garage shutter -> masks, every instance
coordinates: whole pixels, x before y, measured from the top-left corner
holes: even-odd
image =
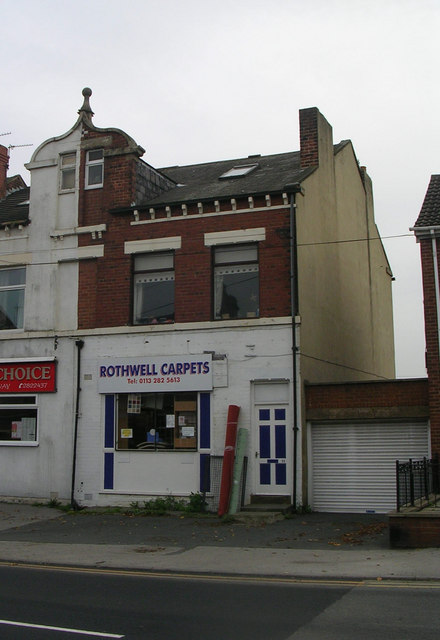
[[[395,460],[417,459],[428,455],[428,428],[426,423],[379,424],[375,423],[349,424],[327,424],[312,424],[311,435],[312,485],[312,507],[314,511],[341,512],[370,512],[383,513],[395,509]]]

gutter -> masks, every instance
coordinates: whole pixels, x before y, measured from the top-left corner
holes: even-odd
[[[263,190],[252,190],[249,186],[246,190],[238,191],[232,191],[228,193],[213,192],[208,195],[199,197],[187,196],[178,197],[173,189],[163,193],[173,195],[173,199],[165,200],[158,202],[153,199],[151,201],[113,208],[108,211],[113,215],[122,215],[127,213],[131,213],[135,210],[143,211],[147,211],[151,208],[163,208],[167,206],[177,206],[184,204],[211,203],[216,200],[222,201],[233,199],[245,199],[250,196],[255,197],[263,197],[268,194],[272,196],[281,196],[286,192],[286,188],[292,188],[293,184],[289,184],[282,188],[276,187]],[[301,180],[303,180],[315,172],[317,167],[312,167],[302,170],[298,173]],[[294,184],[300,185],[300,182]]]
[[[420,226],[410,227],[409,230],[415,234],[416,240],[418,243],[422,239],[426,239],[431,237],[440,235],[440,225],[433,225],[429,226]]]

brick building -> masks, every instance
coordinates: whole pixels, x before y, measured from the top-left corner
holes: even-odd
[[[420,246],[423,286],[426,351],[426,364],[428,374],[431,440],[432,454],[440,454],[440,331],[440,313],[439,256],[440,220],[440,175],[432,175],[428,187],[420,213],[412,230]]]
[[[360,167],[349,139],[334,145],[331,127],[316,108],[300,110],[300,151],[156,169],[142,159],[144,151],[124,130],[95,127],[89,100],[92,91],[86,89],[77,121],[68,132],[40,144],[27,166],[32,176],[30,192],[18,207],[26,223],[9,226],[0,239],[3,279],[0,294],[6,317],[19,310],[0,332],[3,364],[0,368],[2,403],[0,410],[0,476],[3,496],[71,498],[84,505],[122,504],[157,495],[187,496],[203,488],[203,463],[209,456],[223,454],[227,409],[232,404],[240,406],[239,425],[249,430],[246,500],[256,495],[308,503],[310,446],[306,433],[304,380],[314,383],[390,379],[394,378],[391,272],[374,220],[371,182],[364,167]],[[7,213],[8,197],[0,201],[0,223]]]

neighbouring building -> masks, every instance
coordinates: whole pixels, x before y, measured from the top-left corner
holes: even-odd
[[[85,89],[78,119],[68,132],[41,143],[26,166],[31,174],[31,191],[21,182],[12,193],[7,190],[7,154],[0,147],[0,443],[0,494],[4,496],[70,499],[84,505],[113,505],[161,495],[187,496],[202,489],[213,492],[204,475],[206,459],[223,453],[228,405],[240,405],[239,425],[249,430],[245,499],[263,495],[305,504],[310,501],[310,442],[306,436],[304,381],[318,384],[395,378],[391,285],[392,275],[374,220],[371,182],[364,167],[360,167],[349,139],[334,145],[331,126],[316,108],[300,109],[300,151],[156,169],[142,159],[145,150],[121,129],[95,127],[89,100],[92,91]]]
[[[426,362],[429,385],[429,399],[431,442],[432,455],[440,455],[440,346],[440,287],[439,283],[440,219],[440,175],[432,175],[428,187],[420,213],[412,230],[420,247],[423,289],[426,351]]]

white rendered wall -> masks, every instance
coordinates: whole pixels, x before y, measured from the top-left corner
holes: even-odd
[[[62,194],[59,190],[59,154],[76,150],[79,163],[80,126],[60,138],[47,141],[38,148],[27,166],[31,170],[30,224],[22,229],[13,228],[8,232],[0,231],[0,261],[3,254],[6,264],[26,265],[24,329],[8,330],[0,332],[0,352],[2,358],[11,358],[26,362],[28,358],[53,357],[57,360],[57,389],[55,393],[37,394],[38,404],[37,443],[32,446],[0,443],[0,494],[5,496],[48,499],[54,497],[69,500],[71,485],[72,453],[76,379],[76,352],[74,331],[77,326],[78,263],[74,262],[61,262],[64,250],[77,248],[77,236],[72,234],[59,241],[54,236],[59,229],[76,227],[78,223],[78,188]],[[64,331],[65,338],[55,337]]]
[[[81,357],[81,392],[77,466],[76,499],[85,504],[126,504],[140,496],[168,495],[187,496],[199,490],[199,452],[180,452],[114,451],[114,490],[103,492],[104,448],[104,396],[98,393],[98,360],[106,356],[119,357],[157,356],[199,354],[208,351],[226,355],[225,360],[214,360],[214,387],[211,397],[211,454],[219,455],[223,454],[228,405],[235,404],[240,405],[239,427],[250,428],[248,480],[250,484],[254,475],[253,463],[256,444],[255,435],[252,431],[252,407],[251,380],[284,379],[290,381],[292,376],[291,335],[290,322],[235,329],[227,328],[211,329],[175,330],[185,325],[175,325],[173,330],[155,330],[139,333],[85,337]]]
[[[54,237],[55,232],[65,229],[74,229],[78,224],[78,169],[76,179],[76,189],[66,192],[60,192],[59,156],[64,153],[76,151],[78,165],[81,128],[77,127],[61,138],[47,141],[38,148],[27,166],[31,172],[30,224],[27,228],[29,238],[26,249],[32,253],[32,264],[28,266],[25,299],[25,331],[38,331],[56,329],[74,329],[77,325],[77,305],[78,265],[74,262],[66,263],[58,270],[59,261],[68,249],[75,249],[78,244],[76,235],[66,235],[62,240]]]
[[[34,340],[11,340],[2,344],[2,358],[20,359],[44,357],[55,357],[57,361],[57,392],[37,394],[38,404],[37,443],[30,445],[0,444],[0,491],[2,496],[48,499],[54,497],[67,500],[70,494],[70,480],[72,464],[72,425],[74,413],[74,359],[75,341],[71,339],[60,340],[54,350],[54,340],[42,338]]]

